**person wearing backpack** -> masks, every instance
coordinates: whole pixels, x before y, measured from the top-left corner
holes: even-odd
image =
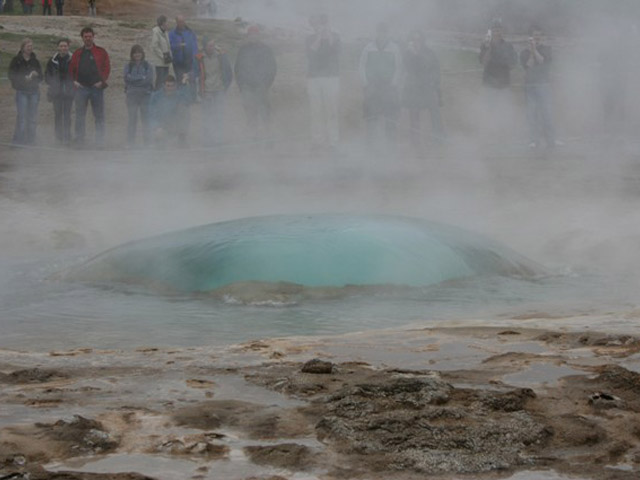
[[[145,59],[145,55],[143,47],[137,44],[131,48],[130,55],[130,61],[126,63],[124,70],[124,78],[128,116],[127,143],[129,147],[134,147],[137,130],[137,119],[139,111],[143,132],[143,141],[146,146],[149,142],[149,131],[148,112],[150,96],[153,89],[153,68]]]

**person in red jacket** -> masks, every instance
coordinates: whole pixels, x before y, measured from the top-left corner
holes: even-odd
[[[69,70],[76,89],[75,96],[76,109],[75,130],[76,137],[75,141],[78,146],[83,146],[85,138],[85,120],[88,105],[90,102],[95,120],[96,144],[101,149],[104,145],[105,127],[104,104],[104,90],[107,86],[107,82],[110,72],[110,62],[108,52],[103,48],[94,44],[94,30],[90,27],[86,27],[81,30],[83,46],[74,52],[70,61]]]
[[[42,11],[43,15],[51,15],[52,11],[52,4],[53,0],[42,0]]]

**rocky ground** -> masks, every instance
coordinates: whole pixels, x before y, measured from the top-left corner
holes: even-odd
[[[359,478],[365,479],[464,478],[483,479],[510,478],[518,472],[549,478],[599,479],[635,480],[640,462],[639,337],[526,329],[469,328],[465,329],[428,329],[326,338],[268,340],[251,342],[221,351],[194,348],[173,350],[148,348],[133,352],[80,350],[31,354],[5,350],[0,352],[0,474],[2,479],[124,479],[151,478],[326,479]],[[375,356],[385,356],[396,361],[374,361]]]

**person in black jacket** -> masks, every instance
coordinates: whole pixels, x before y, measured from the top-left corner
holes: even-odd
[[[54,113],[55,134],[57,142],[67,145],[71,142],[71,110],[75,93],[74,89],[73,80],[69,72],[69,64],[71,57],[69,50],[69,39],[61,39],[58,43],[58,52],[48,61],[45,72],[45,81],[48,86],[48,90],[47,99],[53,103]]]
[[[444,136],[444,132],[440,109],[442,103],[440,66],[436,53],[427,46],[423,34],[419,31],[414,31],[410,36],[407,48],[403,56],[405,72],[405,76],[401,99],[403,106],[409,110],[411,140],[414,147],[421,148],[422,144],[421,137],[422,131],[420,115],[421,111],[426,109],[430,112],[434,140],[438,143],[442,143]]]
[[[30,145],[35,143],[39,97],[39,85],[43,77],[41,66],[33,50],[33,43],[31,39],[26,38],[22,41],[19,53],[12,59],[8,71],[8,75],[12,86],[16,91],[16,99],[17,115],[13,143],[17,145]]]
[[[248,28],[248,35],[247,42],[238,50],[234,71],[237,83],[241,92],[244,108],[247,118],[248,125],[255,139],[259,138],[260,126],[268,137],[270,129],[270,107],[268,99],[268,92],[274,81],[277,70],[276,60],[272,49],[260,40],[260,28],[254,24]]]

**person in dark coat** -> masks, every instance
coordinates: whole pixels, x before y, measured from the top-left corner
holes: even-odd
[[[154,69],[145,59],[143,47],[139,45],[135,45],[131,48],[130,55],[130,61],[126,63],[124,70],[124,80],[128,113],[128,132],[127,141],[129,148],[135,144],[135,140],[137,128],[137,117],[139,111],[143,130],[143,141],[146,146],[149,142],[149,131],[148,112],[150,97],[153,90]]]
[[[517,55],[512,44],[508,42],[504,39],[504,29],[500,20],[494,20],[485,40],[482,44],[479,59],[484,66],[483,77],[483,83],[485,86],[497,89],[504,89],[510,87],[510,73],[512,69],[517,63]]]
[[[187,26],[185,19],[182,15],[176,16],[176,27],[169,32],[169,39],[171,50],[171,55],[176,79],[180,84],[186,78],[190,87],[193,99],[195,99],[196,92],[195,89],[195,77],[193,73],[195,61],[195,56],[198,52],[198,43],[196,34]]]
[[[48,86],[48,91],[47,98],[53,103],[54,113],[55,134],[57,142],[67,145],[71,142],[71,110],[75,92],[72,78],[69,72],[69,67],[71,56],[69,53],[69,39],[63,39],[58,41],[58,52],[48,61],[45,72],[45,81]]]
[[[381,120],[383,120],[387,146],[394,147],[396,143],[398,114],[400,110],[399,91],[401,86],[402,68],[402,54],[397,44],[391,39],[388,26],[382,23],[377,26],[375,39],[365,47],[360,57],[359,68],[360,77],[364,88],[364,116],[366,123],[367,144],[368,148],[373,148],[378,132]]]
[[[411,140],[415,147],[421,147],[421,111],[428,109],[430,114],[434,138],[438,142],[443,142],[444,132],[440,110],[442,102],[440,66],[435,52],[428,47],[421,32],[417,31],[411,34],[406,51],[403,56],[405,72],[405,79],[402,91],[402,105],[409,110]]]
[[[247,42],[238,50],[234,70],[236,81],[240,89],[244,108],[247,118],[248,125],[255,139],[259,139],[260,128],[263,128],[267,137],[270,135],[270,108],[268,93],[275,79],[277,71],[277,63],[272,49],[260,40],[260,27],[253,25],[247,29]]]
[[[52,4],[53,0],[42,0],[42,11],[43,15],[51,15],[52,11]]]
[[[16,99],[17,115],[13,139],[13,143],[17,145],[31,145],[35,143],[36,136],[37,118],[39,99],[39,85],[43,78],[41,66],[33,50],[33,43],[31,39],[26,38],[22,41],[20,50],[10,63],[8,71],[8,76],[12,86],[16,91]]]

